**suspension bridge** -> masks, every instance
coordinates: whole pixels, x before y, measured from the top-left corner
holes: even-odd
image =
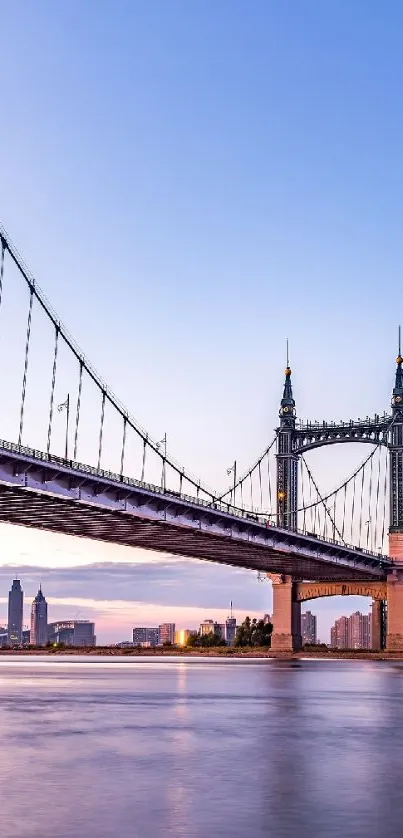
[[[0,521],[252,569],[267,574],[273,582],[273,648],[287,651],[301,647],[300,608],[303,600],[322,596],[359,594],[372,597],[372,647],[403,651],[403,360],[399,344],[390,411],[370,418],[336,422],[301,422],[297,418],[288,359],[277,427],[269,444],[247,470],[239,476],[235,463],[229,471],[231,485],[218,492],[178,463],[168,452],[166,438],[157,442],[134,418],[97,373],[57,315],[4,228],[0,225],[0,348],[3,369],[0,453]],[[317,448],[346,443],[366,443],[365,455],[361,463],[331,492],[322,491],[305,454]],[[64,413],[65,427],[62,435],[56,413]]]

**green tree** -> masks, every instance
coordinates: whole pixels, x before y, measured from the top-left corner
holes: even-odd
[[[190,648],[192,648],[197,647],[198,643],[198,636],[197,632],[191,632],[188,637],[186,641],[186,646]]]
[[[255,618],[251,620],[248,615],[237,630],[235,645],[239,647],[244,647],[248,646],[257,647],[270,647],[271,643],[271,637],[273,626],[271,622],[266,622],[262,619],[258,620]]]
[[[200,635],[196,632],[192,632],[189,636],[186,642],[186,645],[191,648],[211,648],[219,646],[226,646],[225,640],[219,639],[214,632],[210,632],[206,634]]]

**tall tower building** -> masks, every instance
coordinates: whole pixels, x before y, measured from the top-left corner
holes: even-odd
[[[230,615],[227,617],[225,625],[225,640],[228,645],[234,645],[236,640],[236,629],[237,631],[236,617],[233,616],[233,612],[232,601],[231,602],[231,606]]]
[[[174,644],[175,638],[175,623],[164,623],[159,626],[159,645],[170,644]]]
[[[301,628],[302,640],[304,644],[310,644],[315,645],[317,642],[317,620],[316,615],[312,614],[309,610],[301,615]]]
[[[298,459],[293,447],[293,443],[296,420],[296,411],[291,382],[291,369],[289,365],[288,350],[288,340],[287,342],[287,365],[285,371],[285,384],[279,412],[280,423],[277,433],[277,522],[279,526],[293,530],[297,530],[297,493]]]
[[[30,641],[31,645],[45,646],[48,641],[48,624],[47,603],[40,587],[31,607],[31,626]]]
[[[399,326],[399,348],[396,360],[397,365],[391,405],[393,422],[390,430],[389,451],[390,469],[389,473],[390,483],[390,516],[389,539],[389,555],[401,562],[403,561],[403,358],[401,352],[401,332]]]
[[[9,592],[8,605],[8,643],[11,645],[17,645],[21,644],[22,640],[23,610],[23,589],[22,591],[20,580],[16,578],[13,581],[12,586]]]

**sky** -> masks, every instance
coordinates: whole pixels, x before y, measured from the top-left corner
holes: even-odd
[[[403,192],[402,147],[403,11],[398,4],[359,0],[353,4],[304,0],[298,3],[236,0],[154,0],[91,0],[62,3],[0,0],[2,109],[0,136],[0,218],[62,319],[109,385],[156,440],[167,434],[169,453],[213,487],[227,486],[226,468],[235,460],[244,468],[266,447],[276,424],[285,357],[285,338],[289,336],[294,389],[299,417],[336,419],[363,416],[388,409],[393,378],[403,270],[401,239]],[[4,526],[0,527],[0,620],[12,574],[19,571],[29,600],[41,579],[55,619],[68,613],[95,619],[100,640],[126,640],[135,621],[154,623],[171,614],[182,628],[204,617],[226,617],[231,598],[237,614],[271,612],[271,588],[253,573]],[[319,634],[326,640],[334,618],[369,603],[353,599],[316,602],[310,606],[319,616]],[[359,454],[334,450],[315,457],[319,476],[333,485]],[[0,320],[0,374],[11,388],[15,377],[8,356],[15,328],[12,317]],[[40,403],[48,337],[40,334],[34,393]],[[0,414],[0,432],[9,439],[15,419],[9,401]],[[64,398],[67,384],[61,382],[56,396]]]

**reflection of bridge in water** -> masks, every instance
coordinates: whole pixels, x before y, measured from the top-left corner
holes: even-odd
[[[133,418],[103,382],[60,321],[4,231],[0,227],[0,351],[3,362],[1,434],[12,442],[0,441],[0,521],[239,566],[268,573],[273,583],[273,648],[288,650],[301,646],[300,602],[320,596],[359,594],[372,597],[372,633],[374,649],[380,647],[387,612],[387,647],[403,651],[403,540],[403,360],[399,351],[390,413],[347,422],[298,423],[288,360],[278,428],[272,441],[252,466],[240,476],[234,462],[230,487],[217,493],[176,462],[167,452],[166,437],[157,443]],[[315,448],[350,442],[372,446],[362,464],[330,494],[321,492],[305,455]],[[24,329],[18,342],[15,320],[21,318],[22,290],[27,294]],[[64,432],[54,407],[58,406],[65,419]]]

